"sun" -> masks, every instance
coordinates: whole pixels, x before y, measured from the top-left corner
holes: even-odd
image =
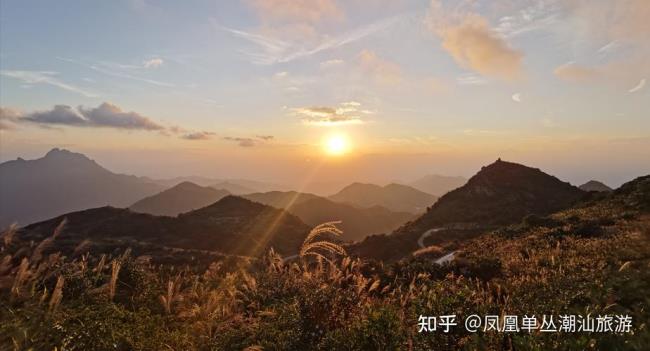
[[[333,156],[338,156],[342,155],[346,153],[350,150],[350,145],[347,138],[344,135],[337,134],[331,135],[326,138],[324,144],[324,149],[327,154]]]

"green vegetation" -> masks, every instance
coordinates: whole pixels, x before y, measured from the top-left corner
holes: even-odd
[[[461,244],[452,263],[438,266],[431,257],[443,251],[439,246],[392,264],[346,256],[344,249],[327,240],[329,234],[339,234],[331,223],[313,230],[296,260],[286,262],[272,250],[258,259],[243,261],[218,261],[202,272],[191,266],[153,265],[144,257],[135,257],[128,250],[120,255],[97,256],[90,253],[79,253],[65,257],[59,253],[42,254],[44,246],[56,244],[58,232],[43,242],[17,246],[13,230],[4,234],[0,272],[0,349],[19,350],[343,350],[566,349],[647,350],[650,346],[650,334],[648,330],[650,295],[650,176],[628,184],[613,194],[546,217],[528,217],[519,224],[492,231]],[[439,316],[453,313],[462,318],[471,314],[494,315],[626,314],[633,317],[633,333],[526,333],[466,332],[461,324],[450,332],[418,333],[418,315]]]

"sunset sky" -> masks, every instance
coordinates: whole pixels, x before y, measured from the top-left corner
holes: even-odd
[[[0,2],[0,160],[39,157],[55,146],[84,153],[113,171],[157,177],[192,175],[245,178],[281,182],[353,180],[379,182],[413,179],[429,173],[469,176],[498,157],[540,168],[574,184],[596,178],[614,186],[650,171],[650,38],[650,0],[421,1],[405,0],[57,1],[8,0]]]

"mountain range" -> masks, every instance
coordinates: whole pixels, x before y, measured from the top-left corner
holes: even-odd
[[[138,200],[163,190],[165,187],[146,178],[112,173],[84,155],[56,148],[48,152],[44,157],[33,160],[20,159],[0,163],[0,229],[15,222],[24,225],[74,211],[108,205],[118,207],[128,206]]]
[[[380,206],[396,212],[422,213],[437,200],[436,196],[429,194],[408,186],[394,183],[383,186],[372,184],[356,183],[347,186],[334,195],[329,196],[330,200],[341,203],[347,203],[357,207],[368,208],[376,206]]]
[[[585,197],[585,192],[537,169],[509,162],[499,160],[484,167],[463,186],[444,195],[419,218],[402,226],[390,235],[372,236],[351,247],[352,251],[362,256],[384,259],[397,258],[418,248],[418,239],[426,235],[428,244],[468,238],[483,233],[485,229],[520,222],[525,216],[533,214],[543,216],[570,207]]]
[[[133,212],[145,213],[162,216],[173,216],[193,210],[205,207],[213,203],[230,194],[228,190],[216,189],[209,187],[205,187],[186,181],[171,188],[138,201],[129,207]]]
[[[613,189],[601,182],[595,180],[591,180],[579,186],[580,189],[584,191],[591,192],[609,192],[613,191]]]
[[[367,208],[359,208],[348,204],[335,202],[323,197],[306,193],[273,191],[273,192],[249,194],[243,196],[248,199],[278,208],[285,209],[298,217],[308,225],[313,226],[326,222],[335,221],[341,221],[340,227],[343,231],[342,239],[346,241],[353,241],[360,240],[371,234],[389,233],[414,217],[413,213],[392,211],[380,206],[375,206]]]
[[[455,176],[428,175],[406,184],[419,190],[439,197],[454,189],[461,187],[467,182],[466,178]]]
[[[117,249],[131,248],[139,255],[147,255],[164,250],[181,253],[185,250],[201,252],[211,251],[229,255],[257,256],[272,248],[284,255],[296,254],[310,228],[296,217],[284,211],[238,197],[229,195],[206,207],[173,217],[136,213],[128,209],[104,207],[69,213],[49,220],[33,224],[21,229],[17,237],[24,241],[41,240],[51,235],[60,223],[65,220],[61,234],[55,238],[51,250],[69,254],[84,241],[91,245],[94,252],[110,253]]]

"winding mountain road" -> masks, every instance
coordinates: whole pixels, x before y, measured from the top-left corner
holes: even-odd
[[[425,248],[424,241],[426,238],[439,231],[446,229],[447,228],[441,227],[443,228],[438,228],[430,229],[426,231],[418,238],[417,243],[420,248]],[[452,252],[441,257],[435,260],[435,263],[441,265],[453,261],[456,252],[452,250]]]

